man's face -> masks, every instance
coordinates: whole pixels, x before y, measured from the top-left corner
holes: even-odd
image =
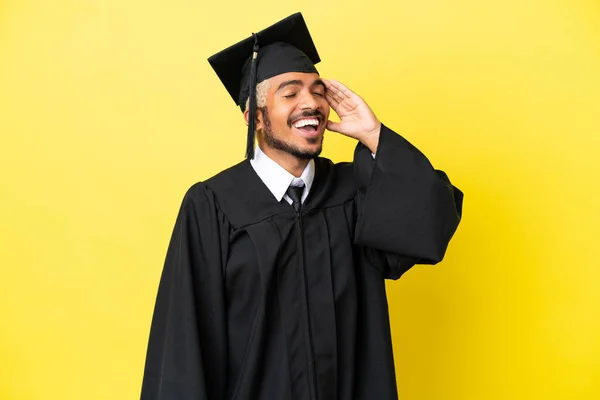
[[[321,152],[324,133],[329,115],[330,108],[325,96],[325,86],[316,73],[285,73],[270,79],[270,85],[267,93],[266,106],[260,109],[259,138],[265,144],[274,149],[286,152],[300,159],[309,159],[317,157]]]

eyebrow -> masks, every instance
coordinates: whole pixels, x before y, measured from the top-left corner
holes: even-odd
[[[326,90],[326,86],[324,82],[322,81],[324,80],[318,79],[314,81],[311,86],[319,85],[322,86],[324,90]]]
[[[295,85],[302,86],[303,82],[300,80],[290,80],[288,81],[282,82],[277,89],[276,92],[278,92],[284,88],[291,85]],[[326,91],[326,87],[325,84],[321,79],[317,79],[311,84],[311,88],[313,86],[322,86]]]

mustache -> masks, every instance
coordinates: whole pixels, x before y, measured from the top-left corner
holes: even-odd
[[[302,112],[298,114],[293,115],[289,117],[287,122],[289,127],[291,127],[294,121],[295,121],[301,118],[305,118],[316,117],[322,123],[325,118],[325,117],[323,113],[316,109],[314,110],[307,110]]]

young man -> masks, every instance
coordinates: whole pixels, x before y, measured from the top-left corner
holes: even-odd
[[[397,399],[397,394],[384,278],[397,279],[414,264],[435,264],[441,260],[461,218],[462,193],[450,184],[445,174],[435,170],[416,148],[378,121],[366,102],[339,82],[321,79],[313,65],[320,61],[301,14],[295,14],[208,59],[235,101],[241,107],[248,125],[248,159],[208,180],[192,186],[184,198],[170,244],[160,284],[150,336],[141,399]],[[320,156],[325,128],[358,139],[353,163],[334,164]],[[340,123],[329,122],[330,107],[340,116]],[[255,132],[259,145],[254,149]]]

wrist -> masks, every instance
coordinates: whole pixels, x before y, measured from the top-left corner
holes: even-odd
[[[379,141],[379,138],[381,130],[381,124],[378,120],[375,128],[363,134],[360,138],[360,142],[368,148],[373,154],[376,153]]]

